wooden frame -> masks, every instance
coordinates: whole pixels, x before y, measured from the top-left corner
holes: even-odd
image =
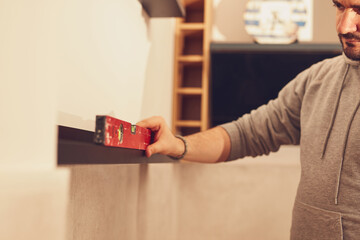
[[[177,134],[186,135],[183,133],[203,131],[209,128],[209,78],[210,54],[210,39],[212,0],[184,0],[183,3],[186,13],[186,17],[177,19],[175,34],[174,71],[173,104],[172,131]],[[198,104],[188,104],[183,100],[190,95],[195,96],[199,96],[200,100]],[[187,111],[193,113],[193,119],[187,115],[185,120],[183,114],[185,108],[194,108]],[[193,73],[188,81],[186,78],[190,76],[186,71],[193,67]],[[201,70],[201,76],[196,75]],[[194,80],[194,84],[189,83],[189,81]],[[189,128],[184,131],[185,128]]]

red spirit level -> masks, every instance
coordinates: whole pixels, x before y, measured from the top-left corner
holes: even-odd
[[[103,115],[97,115],[96,118],[96,126],[94,138],[95,143],[100,144],[107,146],[129,148],[136,149],[145,150],[147,146],[151,143],[152,135],[151,130],[134,125],[128,122],[117,119],[109,116]]]

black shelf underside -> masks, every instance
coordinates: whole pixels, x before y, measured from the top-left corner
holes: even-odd
[[[185,10],[179,0],[139,0],[142,5],[144,9],[150,17],[185,17]]]
[[[141,150],[121,148],[109,147],[98,145],[93,142],[93,138],[94,132],[63,126],[59,126],[58,129],[58,154],[57,152],[58,165],[87,164],[123,164],[156,163],[170,163],[177,162],[166,156],[157,154],[148,159],[145,155],[145,151]]]

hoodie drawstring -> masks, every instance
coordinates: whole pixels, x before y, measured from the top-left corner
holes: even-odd
[[[343,164],[345,156],[346,149],[350,132],[351,126],[357,112],[360,106],[360,100],[359,100],[351,116],[351,118],[347,127],[346,132],[345,138],[343,146],[343,150],[341,160],[338,176],[337,181],[336,191],[335,198],[335,203],[337,206],[338,202],[338,199],[340,184],[342,168],[343,168]]]
[[[338,93],[335,107],[332,116],[329,127],[328,128],[326,136],[323,147],[322,153],[320,158],[323,159],[323,158],[325,154],[328,142],[330,135],[331,132],[335,121],[335,117],[336,117],[342,92],[344,85],[349,69],[349,65],[347,65],[347,68],[345,72],[344,77],[342,81],[340,89]]]

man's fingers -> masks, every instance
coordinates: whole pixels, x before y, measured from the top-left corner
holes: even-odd
[[[159,142],[156,142],[152,144],[147,147],[146,151],[146,155],[147,157],[151,157],[152,155],[157,153],[161,153],[161,142],[159,145]]]
[[[145,152],[146,155],[149,159],[152,155],[152,153],[151,148],[152,147],[148,146]]]
[[[137,123],[138,126],[151,129],[155,134],[154,139],[154,143],[148,146],[145,153],[147,157],[151,157],[152,155],[157,153],[162,154],[168,154],[170,153],[172,148],[171,139],[172,134],[165,121],[164,118],[160,117],[152,117],[141,121]]]
[[[164,121],[162,117],[152,117],[141,121],[136,124],[137,125],[141,127],[148,128],[152,130],[153,131],[158,131],[160,128]]]

